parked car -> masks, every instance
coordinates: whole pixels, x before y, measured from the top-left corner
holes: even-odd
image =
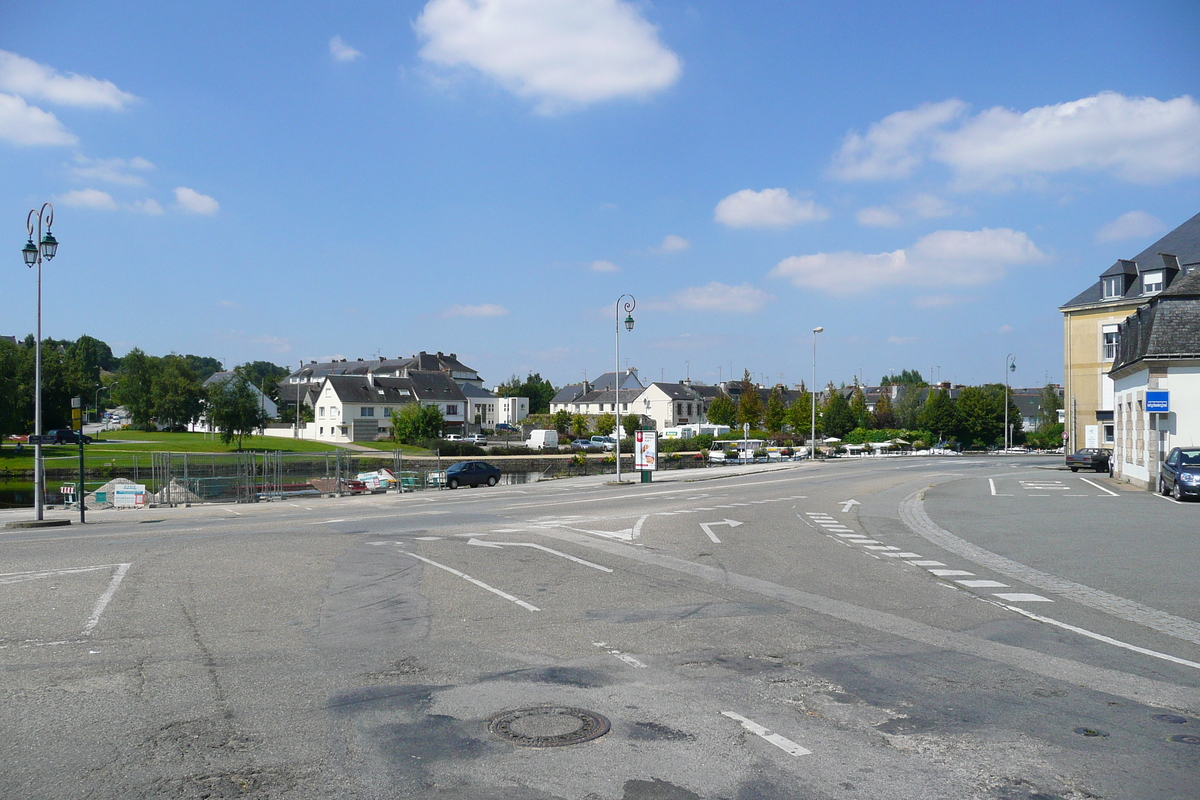
[[[495,431],[500,432],[515,432],[520,431],[518,427],[510,425],[506,423],[499,423],[495,425]]]
[[[456,463],[445,470],[445,486],[450,489],[455,489],[461,485],[478,486],[485,483],[489,487],[497,485],[501,474],[500,469],[485,462],[477,461],[470,461]]]
[[[458,434],[448,434],[442,437],[444,441],[462,441],[463,437]]]
[[[43,443],[60,445],[63,444],[78,444],[80,435],[79,433],[71,429],[55,429],[46,432],[43,439]],[[91,444],[93,440],[90,436],[84,435],[82,437],[84,444]]]
[[[1158,491],[1164,495],[1171,494],[1177,501],[1187,498],[1200,497],[1200,448],[1174,448],[1160,466]]]
[[[482,434],[471,434],[466,437],[465,442],[479,446],[486,446],[488,443],[487,437]]]
[[[598,446],[589,439],[578,439],[571,442],[571,448],[578,450],[594,450]]]
[[[1074,473],[1081,469],[1089,469],[1099,472],[1109,472],[1110,451],[1099,448],[1081,448],[1074,453],[1066,456],[1066,464]]]
[[[597,447],[607,451],[614,451],[616,446],[616,441],[612,436],[596,435],[590,438],[590,441]]]
[[[527,439],[524,445],[532,449],[541,450],[545,449],[557,450],[558,446],[558,434],[556,430],[544,430],[538,429],[530,432],[529,439]]]

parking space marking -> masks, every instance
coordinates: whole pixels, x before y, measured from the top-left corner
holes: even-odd
[[[1119,496],[1117,493],[1113,492],[1106,488],[1088,479],[1082,477],[1079,479],[1099,489],[1104,492],[1109,496]]]
[[[722,715],[739,722],[744,729],[760,737],[793,756],[811,755],[811,751],[780,735],[773,733],[768,729],[734,712],[722,711]]]

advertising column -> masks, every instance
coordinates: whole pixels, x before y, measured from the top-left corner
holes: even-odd
[[[642,471],[642,483],[649,483],[652,479],[652,472],[656,470],[658,458],[657,449],[657,431],[652,430],[646,431],[640,430],[635,432],[635,452],[634,469]]]

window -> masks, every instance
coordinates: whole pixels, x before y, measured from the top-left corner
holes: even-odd
[[[1114,424],[1105,424],[1103,428],[1104,443],[1112,445],[1115,439],[1114,432]]]
[[[456,404],[446,404],[446,414],[449,416],[453,416],[458,414],[458,408]]]
[[[384,407],[383,410],[383,415],[384,417],[388,417],[390,418],[392,410],[390,407]]]
[[[1103,339],[1103,360],[1108,361],[1115,360],[1117,353],[1117,347],[1119,340],[1119,329],[1117,325],[1104,325],[1102,329]]]
[[[1124,281],[1121,276],[1107,277],[1103,279],[1103,299],[1109,299],[1121,297],[1123,294],[1123,285]]]
[[[1142,276],[1143,284],[1143,294],[1159,293],[1163,289],[1164,275],[1163,271],[1145,272]]]
[[[321,406],[323,407],[319,407],[318,412],[318,416],[323,419],[325,416],[325,407]]]
[[[360,411],[360,417],[375,417],[375,407],[362,407]]]

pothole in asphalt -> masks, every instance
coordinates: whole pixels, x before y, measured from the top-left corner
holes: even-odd
[[[1085,727],[1078,727],[1074,729],[1075,734],[1080,734],[1086,737],[1106,737],[1109,735],[1107,732],[1097,729]]]
[[[517,745],[531,747],[554,747],[578,744],[596,739],[608,733],[611,726],[609,720],[601,715],[582,709],[558,706],[540,706],[504,712],[491,717],[488,722],[488,728],[494,734]]]

